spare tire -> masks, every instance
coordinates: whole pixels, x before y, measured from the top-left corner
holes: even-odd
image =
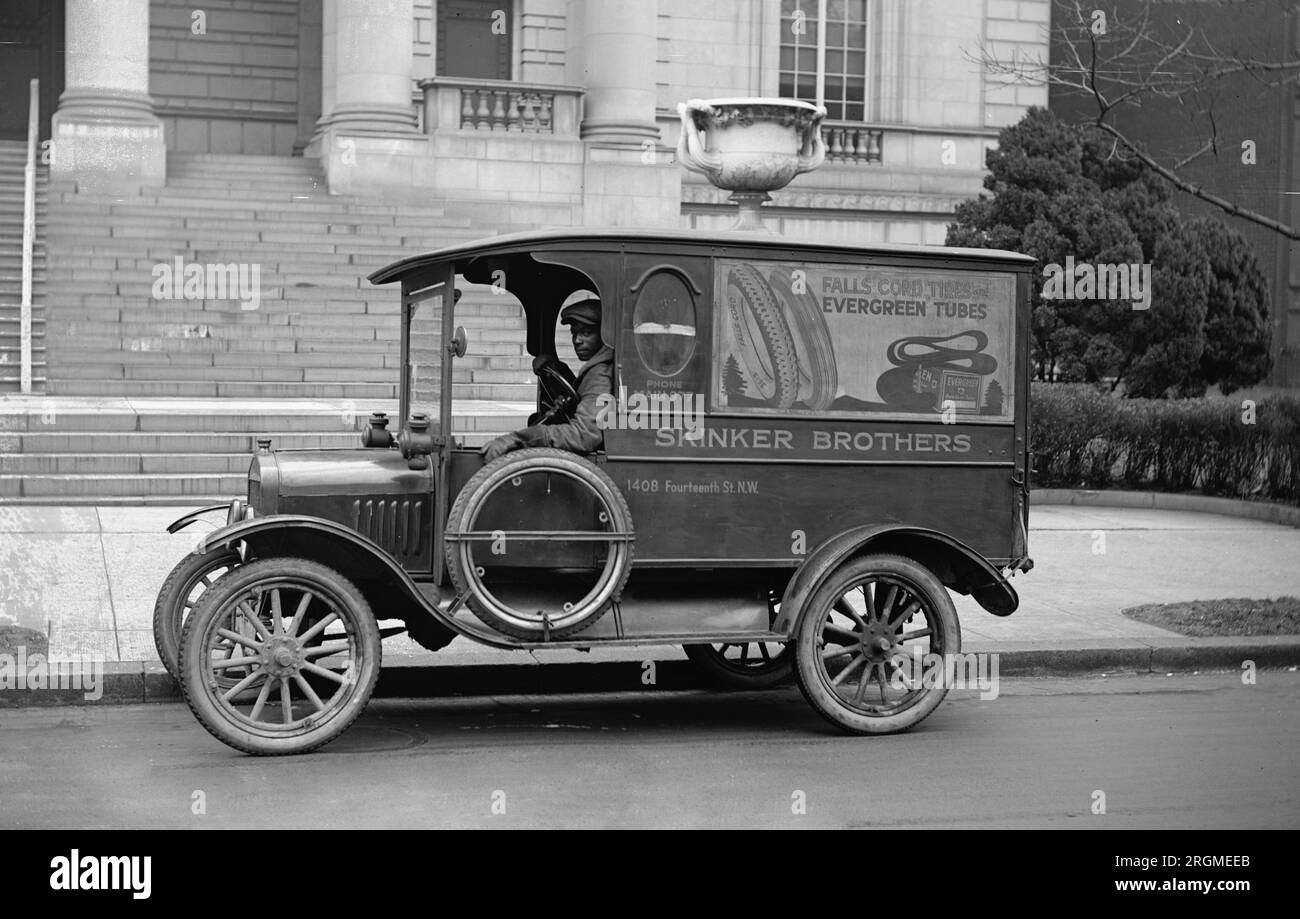
[[[505,454],[477,471],[459,492],[449,514],[443,545],[449,574],[457,592],[484,623],[502,633],[530,641],[544,641],[568,637],[594,624],[619,597],[631,571],[633,525],[629,506],[611,478],[591,462],[568,451],[548,448],[528,448]],[[484,584],[484,568],[474,562],[473,548],[492,538],[528,543],[538,538],[530,533],[505,531],[476,532],[476,524],[489,499],[503,487],[519,487],[526,475],[560,476],[584,487],[595,498],[595,528],[609,533],[609,548],[594,584],[582,598],[552,611],[514,608]],[[557,536],[571,531],[555,530]]]

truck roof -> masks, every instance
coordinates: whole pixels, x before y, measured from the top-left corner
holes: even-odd
[[[558,245],[608,244],[622,242],[674,242],[697,246],[727,246],[789,251],[796,249],[831,254],[924,256],[987,262],[993,261],[1019,265],[1033,265],[1036,260],[1030,256],[1005,250],[874,243],[863,244],[840,241],[802,239],[778,235],[724,230],[701,230],[662,228],[575,228],[538,230],[490,236],[407,257],[379,269],[367,277],[372,284],[385,284],[399,279],[411,272],[440,262],[478,257],[489,253],[508,254]]]

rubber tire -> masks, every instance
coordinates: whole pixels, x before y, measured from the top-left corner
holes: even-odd
[[[783,313],[771,288],[755,266],[743,264],[731,267],[727,283],[737,287],[759,330],[772,367],[773,395],[764,407],[783,410],[789,408],[797,398],[799,389],[798,363],[793,336]],[[742,355],[742,361],[753,377],[756,369]]]
[[[182,631],[185,618],[184,602],[197,584],[207,573],[220,567],[233,568],[242,563],[239,553],[232,550],[214,550],[206,553],[190,552],[169,573],[163,583],[155,603],[153,619],[153,633],[155,645],[160,661],[174,679],[180,680],[179,656]]]
[[[550,448],[526,448],[508,453],[485,465],[468,480],[455,499],[447,520],[447,531],[464,531],[494,488],[514,475],[557,465],[570,471],[604,500],[611,510],[611,526],[614,530],[633,532],[631,509],[612,479],[591,462],[571,452]],[[507,635],[531,641],[542,641],[547,636],[540,624],[533,628],[503,618],[482,602],[481,598],[470,588],[471,580],[463,569],[459,543],[447,542],[443,549],[448,571],[457,595],[468,595],[468,605],[485,624]],[[577,616],[575,621],[550,629],[549,636],[552,640],[568,637],[594,624],[619,596],[630,574],[633,557],[633,543],[625,542],[626,555],[608,599]]]
[[[213,736],[237,750],[254,755],[283,755],[309,753],[341,735],[365,708],[380,673],[382,646],[378,623],[363,593],[349,580],[332,568],[309,560],[292,557],[273,557],[250,562],[231,572],[203,594],[191,615],[187,619],[181,641],[182,695],[197,719]],[[221,614],[226,603],[255,583],[278,576],[298,577],[311,582],[314,589],[332,594],[337,605],[349,607],[357,629],[358,644],[363,653],[360,671],[342,708],[322,723],[301,727],[289,736],[277,731],[258,734],[229,721],[209,694],[206,678],[207,648],[202,636]]]
[[[890,574],[910,582],[915,594],[926,601],[928,618],[932,613],[943,631],[942,651],[946,654],[960,654],[961,641],[959,624],[955,608],[947,589],[928,569],[906,557],[889,554],[875,554],[849,560],[831,572],[811,595],[797,621],[794,636],[796,680],[804,697],[822,717],[846,733],[862,735],[900,733],[917,725],[932,713],[946,696],[947,687],[937,686],[926,689],[923,698],[898,714],[870,716],[847,708],[827,684],[817,643],[821,623],[833,602],[843,596],[846,586],[868,573]]]
[[[794,669],[793,645],[787,642],[769,664],[758,667],[741,669],[725,660],[712,644],[684,644],[683,649],[690,660],[715,680],[724,685],[743,690],[754,690],[771,688],[785,683],[792,677]]]
[[[773,270],[768,276],[771,289],[788,304],[787,314],[793,319],[790,325],[796,348],[796,359],[801,351],[805,359],[796,363],[800,370],[801,386],[799,398],[810,410],[823,411],[829,408],[836,396],[838,385],[837,366],[830,334],[820,306],[811,294],[795,294],[789,281],[781,270]],[[806,375],[809,390],[804,394],[802,382]]]

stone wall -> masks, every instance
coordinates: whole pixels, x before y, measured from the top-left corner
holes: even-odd
[[[298,132],[299,0],[257,0],[254,9],[240,0],[207,0],[200,6],[175,0],[152,0],[150,7],[150,93],[164,125],[168,149],[181,152],[274,155],[291,155]],[[195,13],[204,13],[205,20],[196,20]]]
[[[517,78],[523,83],[564,83],[566,33],[564,0],[516,0],[516,16],[518,41],[515,46]]]

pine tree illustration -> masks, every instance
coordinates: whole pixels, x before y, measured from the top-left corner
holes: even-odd
[[[745,393],[746,383],[735,356],[730,354],[725,362],[722,377],[722,384],[729,401],[735,397],[743,397]]]
[[[1004,392],[1001,385],[995,379],[988,384],[981,414],[986,415],[1001,415],[1003,410]]]

